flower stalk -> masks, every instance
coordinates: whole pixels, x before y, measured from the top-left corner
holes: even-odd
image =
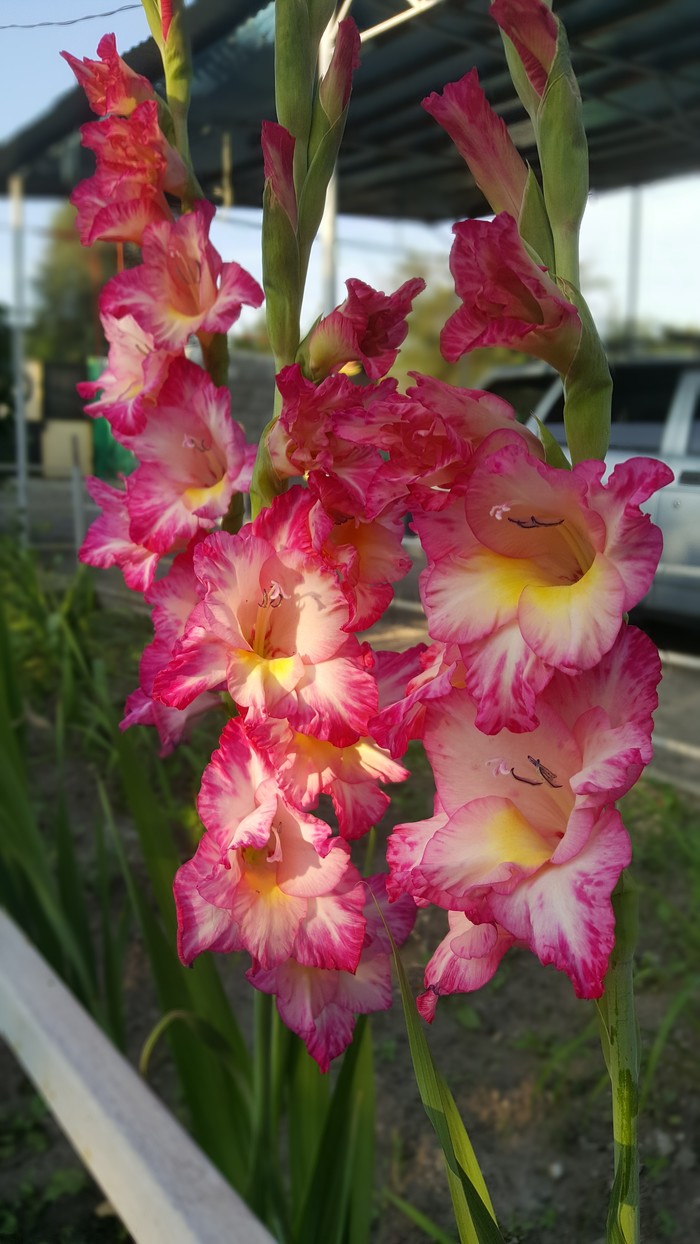
[[[639,1043],[634,1003],[633,968],[638,926],[638,893],[628,874],[624,872],[612,896],[616,922],[616,939],[605,981],[605,991],[597,1006],[601,1024],[601,1043],[611,1083],[614,1148],[614,1178],[609,1205],[606,1236],[608,1244],[640,1244],[638,1127]]]

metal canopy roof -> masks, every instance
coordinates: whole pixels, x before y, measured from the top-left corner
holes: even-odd
[[[420,107],[421,98],[476,66],[491,104],[502,115],[525,159],[537,164],[532,129],[509,81],[498,28],[488,15],[488,0],[442,0],[427,10],[364,43],[340,162],[339,205],[340,212],[433,220],[483,214],[488,208],[449,139]],[[554,6],[566,25],[582,93],[591,160],[591,187],[605,190],[700,169],[700,12],[698,0],[562,0]],[[273,5],[254,0],[199,0],[187,10],[194,60],[191,136],[197,173],[207,195],[222,199],[226,147],[230,143],[233,198],[236,205],[260,206],[262,193],[262,160],[259,148],[260,121],[273,116]],[[92,117],[80,88],[67,92],[49,111],[0,148],[0,181],[13,172],[24,172],[26,194],[64,197],[93,167],[91,155],[78,147],[77,127]],[[352,14],[363,32],[397,14],[407,0],[353,0]],[[149,40],[125,56],[134,68],[157,81],[159,62],[155,45]]]

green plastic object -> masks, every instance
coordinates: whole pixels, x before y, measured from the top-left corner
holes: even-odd
[[[137,465],[137,460],[133,453],[117,442],[112,433],[110,425],[106,418],[100,416],[93,418],[93,472],[99,479],[108,480],[130,474]],[[106,365],[106,358],[91,355],[87,360],[87,378],[93,381],[98,380]]]

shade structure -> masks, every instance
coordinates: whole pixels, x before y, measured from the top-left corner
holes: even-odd
[[[421,98],[476,66],[491,104],[503,118],[523,156],[537,167],[533,134],[507,74],[498,28],[488,14],[488,0],[439,0],[423,10],[419,0],[354,0],[351,11],[361,31],[367,32],[413,7],[412,16],[364,42],[339,169],[339,208],[340,212],[430,221],[484,214],[487,206],[449,139],[420,107]],[[697,0],[562,0],[554,6],[566,25],[584,102],[584,117],[589,140],[592,189],[606,190],[700,169],[700,12]],[[194,74],[191,132],[196,169],[206,194],[215,200],[256,207],[261,204],[263,173],[259,142],[261,119],[274,119],[273,74],[274,5],[256,0],[199,0],[186,11],[193,49]],[[63,196],[92,169],[92,157],[79,147],[78,125],[93,118],[77,86],[0,148],[0,184],[15,171],[23,174],[26,195]],[[125,56],[133,67],[158,83],[159,63],[156,47],[150,39]]]

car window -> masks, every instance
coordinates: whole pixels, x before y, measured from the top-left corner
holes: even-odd
[[[700,456],[700,393],[696,399],[688,447],[688,452],[693,455]]]
[[[488,383],[488,391],[502,398],[511,404],[515,411],[518,421],[523,423],[527,421],[533,413],[544,395],[552,384],[554,373],[544,373],[538,376],[526,377],[521,376],[503,377]]]
[[[683,365],[667,365],[636,363],[612,365],[611,369],[613,380],[610,444],[611,449],[656,453],[660,450],[665,422]],[[565,435],[563,420],[563,394],[559,394],[547,417],[547,426],[559,442],[564,443]],[[700,442],[696,452],[700,452]]]

